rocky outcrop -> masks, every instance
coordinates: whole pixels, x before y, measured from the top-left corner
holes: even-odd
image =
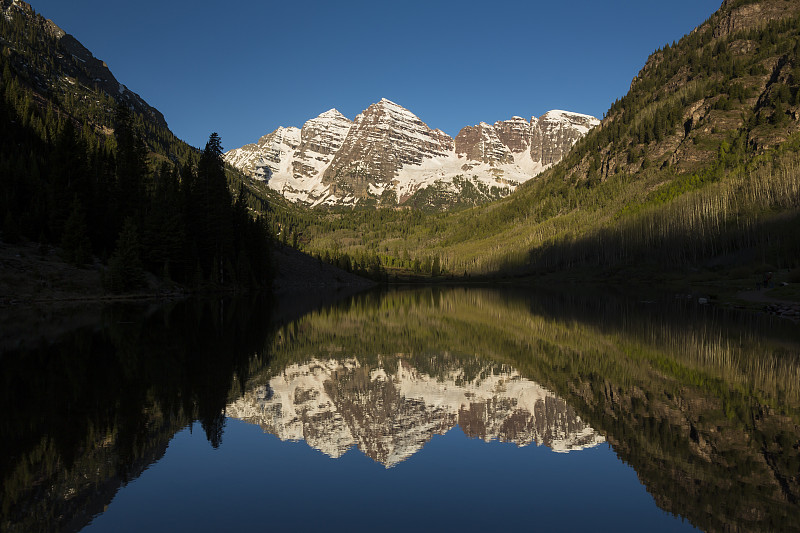
[[[510,369],[497,372],[487,368],[480,379],[465,381],[462,370],[453,370],[445,376],[432,377],[416,369],[400,358],[395,368],[365,366],[354,360],[314,360],[308,363],[291,365],[267,384],[250,391],[226,408],[227,415],[258,425],[283,440],[303,441],[333,458],[339,457],[354,446],[374,460],[388,467],[395,465],[417,452],[436,434],[444,434],[458,425],[467,436],[487,441],[498,440],[524,446],[534,443],[547,446],[557,452],[566,452],[596,445],[604,440],[580,419],[565,401]]]
[[[595,117],[565,111],[553,110],[539,118],[533,117],[529,122],[520,117],[514,117],[510,120],[497,122],[493,125],[482,123],[477,126],[463,128],[456,138],[456,153],[470,160],[486,163],[496,166],[512,163],[518,160],[520,154],[530,153],[530,161],[545,168],[560,161],[577,141],[599,122]]]
[[[503,142],[500,138],[495,127],[484,122],[476,126],[470,126],[463,128],[455,138],[456,153],[471,161],[476,161],[494,166],[499,164],[512,163],[514,159],[510,149]]]
[[[450,195],[458,195],[461,188],[468,187],[488,198],[508,194],[519,184],[533,177],[562,158],[575,142],[600,121],[593,117],[562,111],[552,111],[530,121],[517,117],[491,125],[486,123],[463,128],[455,139],[438,129],[432,129],[414,114],[396,103],[383,99],[369,107],[352,122],[334,109],[306,122],[302,128],[281,128],[253,143],[225,154],[226,161],[254,178],[267,181],[269,186],[290,200],[310,205],[352,205],[362,202],[384,202],[387,197],[402,204],[424,190]]]
[[[789,14],[786,8],[787,1],[781,0],[771,0],[745,4],[738,7],[732,7],[741,2],[735,0],[725,0],[714,21],[713,34],[715,38],[725,36],[738,31],[761,28],[770,21],[785,17]]]
[[[587,134],[592,128],[600,123],[598,119],[587,115],[557,110],[548,112],[538,119],[535,125],[532,124],[533,133],[531,144],[531,156],[534,162],[539,162],[545,166],[553,165],[561,160],[578,140]]]
[[[521,117],[515,116],[509,120],[496,122],[494,127],[498,137],[504,146],[514,153],[519,153],[524,152],[530,148],[533,134],[533,129],[532,124],[534,120],[528,121]]]

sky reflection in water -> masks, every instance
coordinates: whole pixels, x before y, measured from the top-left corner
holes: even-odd
[[[76,329],[46,337],[3,338],[2,393],[4,448],[0,461],[3,531],[88,531],[261,530],[275,528],[353,530],[486,530],[503,529],[671,531],[697,528],[792,531],[800,529],[800,333],[794,324],[650,295],[651,304],[620,296],[451,288],[424,288],[364,294],[305,311],[299,301],[225,300],[175,303],[162,308],[113,305],[95,316],[73,315]]]
[[[469,439],[457,428],[442,436],[435,436],[422,451],[389,470],[354,449],[334,460],[300,442],[283,442],[250,424],[229,419],[221,448],[212,450],[202,432],[183,430],[175,436],[165,457],[117,495],[110,508],[85,531],[156,531],[174,528],[201,531],[281,528],[350,530],[494,530],[514,527],[564,531],[591,529],[640,530],[645,523],[649,531],[673,531],[692,528],[657,508],[631,468],[621,463],[607,445],[561,455],[541,446],[518,447],[513,444]]]

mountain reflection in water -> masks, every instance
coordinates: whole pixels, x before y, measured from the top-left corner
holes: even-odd
[[[706,531],[800,531],[800,328],[790,322],[648,295],[649,305],[620,295],[437,287],[367,293],[301,311],[301,300],[237,299],[174,303],[166,306],[117,306],[46,319],[61,329],[32,327],[15,336],[1,315],[0,430],[0,531],[76,531],[85,527],[163,530],[191,515],[198,529],[210,528],[208,520],[234,529],[260,525],[322,527],[335,516],[361,530],[404,501],[409,519],[447,495],[453,504],[503,509],[504,522],[521,526],[534,511],[541,527],[670,530],[690,524]],[[472,514],[434,516],[430,510],[425,524],[476,529],[493,525]],[[325,501],[292,497],[317,485],[327,487]],[[328,515],[291,507],[301,505],[328,506]],[[337,460],[286,442],[301,440]],[[503,472],[520,471],[494,482],[500,458]],[[591,513],[565,513],[559,501]],[[185,449],[200,438],[207,453]],[[273,502],[268,512],[247,494]],[[518,446],[483,445],[475,439],[513,443]],[[129,503],[137,495],[154,495],[145,503]],[[464,459],[471,444],[484,451]],[[491,483],[492,491],[474,491],[483,482]],[[583,452],[552,455],[546,449]],[[170,487],[184,481],[191,484],[182,491]],[[396,528],[413,527],[400,516]],[[346,451],[357,447],[368,459]],[[202,504],[222,498],[224,506]]]
[[[395,357],[374,367],[361,365],[358,360],[313,360],[308,363],[291,365],[270,380],[268,385],[259,386],[226,407],[227,415],[254,424],[283,440],[302,440],[331,457],[338,458],[355,445],[370,458],[390,468],[417,452],[436,434],[443,434],[459,425],[467,436],[490,441],[494,439],[523,446],[533,443],[543,444],[558,452],[567,452],[597,445],[605,440],[580,420],[566,402],[535,383],[522,377],[510,367],[495,369],[489,364],[472,380],[465,379],[463,368],[457,367],[436,378],[419,371],[401,357]]]

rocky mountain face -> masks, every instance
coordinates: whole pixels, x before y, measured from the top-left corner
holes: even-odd
[[[249,144],[225,154],[225,158],[227,162],[254,177],[261,179],[269,179],[271,175],[282,170],[287,171],[291,168],[289,158],[299,146],[302,131],[294,127],[285,128],[281,127],[276,130],[260,138],[257,143]]]
[[[492,125],[482,123],[477,126],[463,128],[455,139],[456,153],[470,160],[478,161],[496,166],[518,162],[529,155],[531,163],[546,168],[560,161],[573,145],[593,127],[599,123],[595,117],[562,111],[550,111],[538,119],[532,118],[530,122],[521,117],[515,117],[506,121],[499,121]]]
[[[631,83],[629,94],[611,106],[601,126],[593,132],[596,136],[583,153],[573,153],[574,157],[567,165],[568,179],[583,180],[596,167],[600,180],[622,172],[630,174],[652,167],[678,173],[693,172],[719,160],[719,146],[738,141],[751,152],[760,153],[779,145],[800,130],[800,101],[797,97],[800,80],[796,23],[800,14],[800,2],[780,0],[724,0],[719,10],[678,42],[654,52]],[[654,107],[650,102],[662,102]]]
[[[388,467],[394,466],[417,452],[436,434],[444,434],[458,425],[467,436],[487,441],[498,440],[524,446],[534,443],[547,446],[557,452],[568,452],[594,446],[605,440],[581,420],[564,400],[510,369],[500,372],[486,371],[480,379],[466,380],[462,370],[453,370],[443,379],[424,374],[400,358],[396,369],[380,365],[373,367],[363,365],[355,360],[313,360],[305,364],[292,364],[267,384],[250,391],[226,408],[227,415],[259,426],[283,440],[303,441],[333,458],[338,458],[354,446],[374,460]]]
[[[595,117],[562,111],[552,111],[530,121],[517,117],[491,125],[484,123],[462,129],[455,139],[438,129],[432,129],[410,111],[391,101],[382,99],[357,116],[352,122],[333,109],[306,123],[302,128],[279,128],[255,143],[225,153],[226,160],[252,177],[266,181],[271,188],[282,193],[287,199],[309,205],[392,205],[408,203],[416,194],[429,189],[459,193],[468,182],[470,191],[481,191],[479,200],[495,198],[508,194],[518,185],[559,161],[577,141],[599,122]]]
[[[446,157],[453,144],[452,139],[441,131],[431,129],[411,112],[388,100],[383,99],[357,116],[349,133],[330,164],[323,172],[323,183],[332,185],[331,194],[342,197],[366,198],[371,194],[391,188],[393,182],[402,168],[421,166],[426,159]]]
[[[714,23],[713,31],[714,37],[721,37],[738,31],[759,27],[770,21],[786,16],[788,2],[780,0],[773,0],[757,2],[743,2],[739,0],[724,0],[720,9],[717,14],[718,18]]]

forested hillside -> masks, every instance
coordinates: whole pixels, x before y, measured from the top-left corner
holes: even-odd
[[[782,0],[755,1],[725,1],[720,10],[687,36],[656,51],[632,83],[628,95],[613,103],[601,124],[580,141],[563,161],[504,200],[454,213],[433,215],[407,210],[319,213],[289,210],[279,215],[288,240],[311,252],[337,260],[378,256],[384,267],[431,273],[437,261],[443,272],[458,275],[528,274],[577,267],[617,268],[644,264],[660,270],[697,266],[717,268],[761,264],[784,268],[796,266],[800,255],[800,240],[796,231],[800,201],[800,91],[800,5]]]
[[[241,177],[225,169],[220,138],[214,133],[203,151],[189,147],[170,132],[162,115],[114,79],[108,68],[70,36],[23,4],[4,1],[0,25],[0,207],[3,240],[10,243],[23,239],[61,247],[63,258],[76,265],[90,265],[97,257],[108,264],[106,284],[111,291],[122,292],[141,288],[145,269],[158,276],[192,286],[264,286],[270,282],[269,232],[265,220],[252,218],[250,207],[262,207],[241,183]],[[229,188],[238,185],[239,194],[234,202]]]

